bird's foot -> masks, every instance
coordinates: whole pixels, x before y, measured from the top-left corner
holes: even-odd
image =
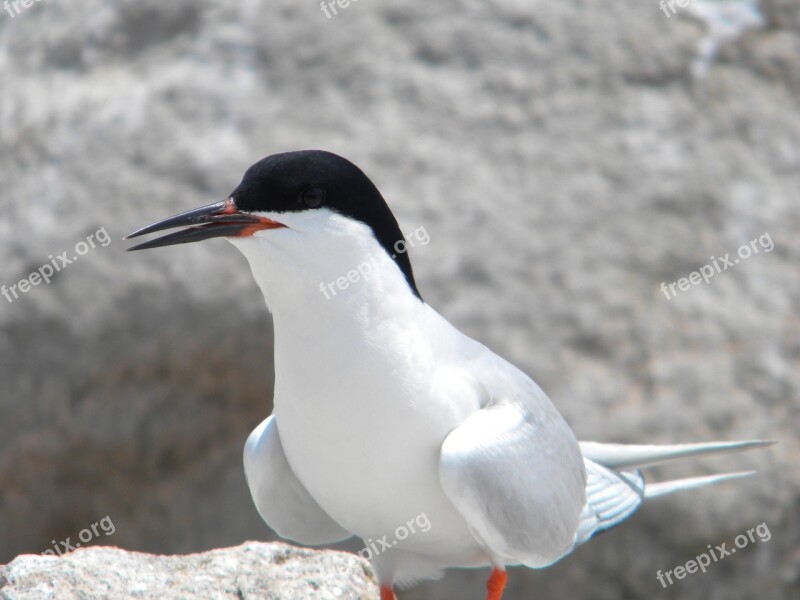
[[[501,600],[506,583],[507,577],[505,570],[494,568],[491,573],[486,583],[487,591],[486,600]]]
[[[380,600],[396,600],[396,597],[391,586],[380,586]]]

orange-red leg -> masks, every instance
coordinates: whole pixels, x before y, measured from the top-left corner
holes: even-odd
[[[505,570],[494,568],[491,572],[486,584],[487,590],[486,600],[501,600],[506,583],[507,577]]]
[[[380,600],[396,600],[396,597],[391,586],[380,586]]]

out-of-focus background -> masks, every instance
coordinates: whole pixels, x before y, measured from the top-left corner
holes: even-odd
[[[0,296],[0,564],[21,553],[39,553],[108,515],[115,531],[90,543],[175,554],[273,537],[253,508],[240,465],[244,439],[271,410],[272,346],[270,318],[242,256],[224,240],[129,255],[121,236],[157,219],[226,197],[252,162],[272,152],[321,147],[349,157],[374,179],[407,232],[423,226],[431,241],[410,250],[421,293],[445,318],[527,371],[548,393],[582,439],[639,443],[774,438],[781,444],[764,451],[657,470],[655,478],[757,468],[755,478],[653,501],[630,520],[546,571],[514,570],[507,598],[800,598],[800,86],[800,4],[795,0],[709,2],[539,0],[407,2],[354,1],[327,17],[316,0],[253,0],[225,5],[207,0],[39,0],[4,4],[0,24],[0,278],[8,296]],[[664,590],[655,576],[764,522],[772,535]],[[402,599],[482,598],[484,571],[451,571],[443,582],[423,584]],[[661,290],[729,252],[732,260],[753,239],[758,252],[686,291]],[[46,264],[60,265],[49,282],[18,284]]]

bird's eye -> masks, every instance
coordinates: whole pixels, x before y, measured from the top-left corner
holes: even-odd
[[[326,193],[324,189],[320,187],[310,187],[302,191],[300,197],[301,200],[304,205],[309,208],[319,208],[324,202],[326,197]]]

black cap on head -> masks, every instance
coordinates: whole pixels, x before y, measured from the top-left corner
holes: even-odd
[[[371,228],[376,239],[401,270],[414,294],[421,298],[416,286],[410,261],[406,252],[397,252],[396,247],[405,249],[404,238],[395,218],[379,191],[367,176],[353,163],[335,154],[319,150],[306,150],[271,155],[252,165],[245,173],[243,179],[231,195],[238,209],[245,212],[300,212],[325,207],[343,215],[362,222]]]

